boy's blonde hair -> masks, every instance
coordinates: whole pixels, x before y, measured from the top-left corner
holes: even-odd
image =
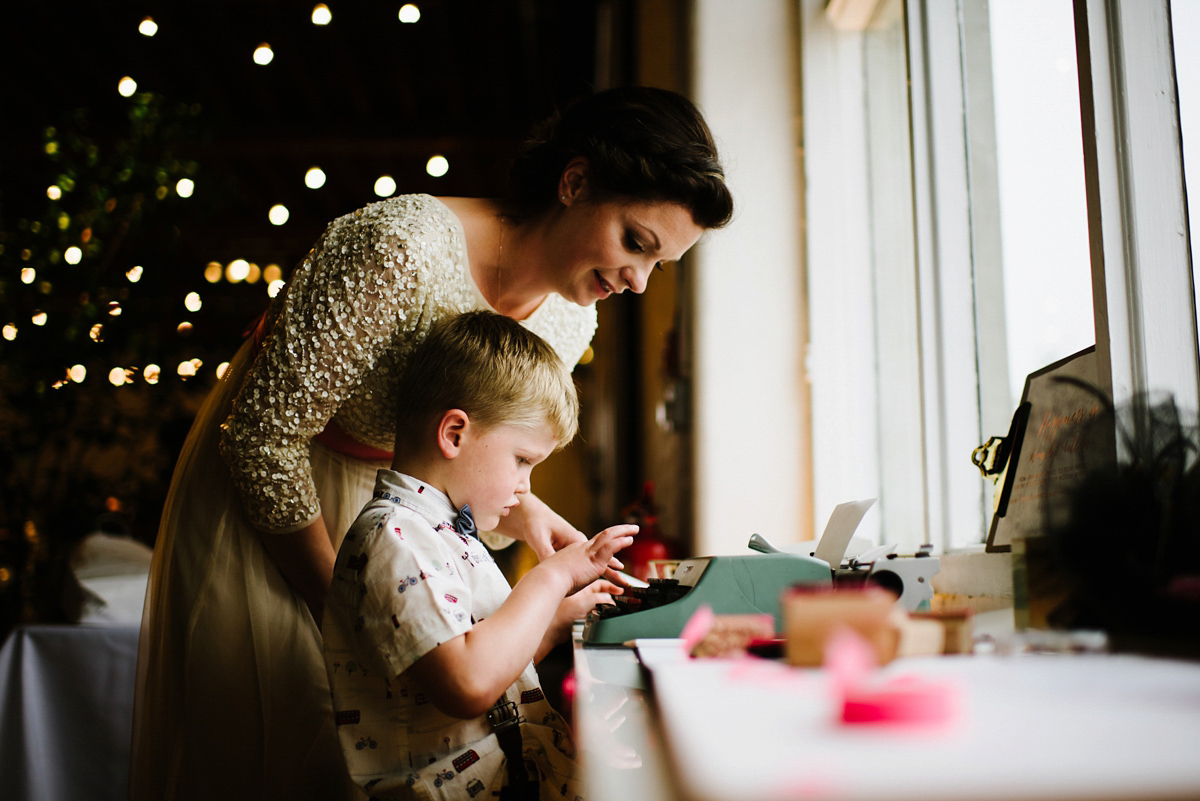
[[[493,312],[474,311],[436,322],[425,339],[413,352],[400,378],[396,444],[397,453],[425,445],[426,435],[448,409],[462,409],[473,422],[487,429],[500,425],[532,427],[548,423],[560,448],[566,445],[577,433],[579,407],[576,389],[569,372],[550,345],[512,319]]]

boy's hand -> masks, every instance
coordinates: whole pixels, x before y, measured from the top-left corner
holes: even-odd
[[[632,544],[634,535],[639,530],[637,525],[622,524],[606,529],[591,539],[571,544],[546,559],[542,564],[561,572],[570,582],[570,587],[566,594],[571,595],[586,587],[612,568],[619,569],[625,566],[614,556],[616,552]]]
[[[623,588],[609,581],[602,579],[598,579],[572,595],[566,597],[560,606],[556,617],[556,621],[560,619],[567,623],[568,630],[571,623],[583,619],[597,604],[608,603],[613,603],[613,596],[624,594]]]
[[[551,623],[542,644],[535,658],[536,663],[557,644],[566,640],[570,637],[573,624],[587,615],[597,604],[613,602],[612,596],[623,594],[623,588],[606,580],[600,579],[590,584],[579,591],[566,597],[559,606]]]

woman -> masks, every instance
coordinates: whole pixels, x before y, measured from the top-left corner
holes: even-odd
[[[587,97],[545,125],[513,167],[514,197],[508,200],[403,196],[382,201],[335,221],[294,273],[266,319],[263,334],[246,343],[198,416],[177,465],[156,548],[140,645],[131,786],[132,798],[344,798],[351,792],[336,740],[318,627],[339,541],[371,492],[376,471],[390,461],[394,436],[392,379],[436,319],[476,308],[493,308],[545,337],[568,365],[576,364],[595,330],[594,301],[628,290],[643,292],[651,270],[681,256],[705,230],[726,224],[733,206],[708,128],[691,102],[666,90],[627,87]],[[499,532],[526,540],[541,557],[584,535],[530,495]]]

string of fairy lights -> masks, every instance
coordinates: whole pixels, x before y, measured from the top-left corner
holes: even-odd
[[[256,284],[262,281],[269,297],[274,298],[284,286],[281,267],[273,263],[262,267],[250,260],[239,258],[224,264],[216,261],[208,262],[203,271],[204,280],[211,284],[222,282]],[[104,378],[113,386],[118,387],[142,381],[152,385],[161,382],[163,371],[159,365],[151,363],[141,367],[113,366]],[[87,381],[89,373],[84,363],[64,366],[63,376],[50,386],[55,389]],[[86,238],[78,245],[71,245],[63,250],[61,259],[69,265],[78,265],[89,257]],[[435,152],[429,156],[425,166],[427,174],[435,178],[445,176],[450,168],[448,158]],[[328,177],[322,167],[313,164],[303,175],[303,183],[312,191],[324,187]],[[266,68],[275,59],[275,51],[269,42],[262,42],[255,47],[250,56],[254,64]],[[334,15],[329,5],[319,2],[311,9],[311,23],[317,27],[333,24]],[[383,174],[376,179],[372,188],[377,197],[386,198],[395,194],[398,185],[391,175]],[[198,357],[180,361],[174,371],[183,381],[195,377],[204,365]],[[188,199],[201,189],[191,177],[184,176],[174,182],[173,189],[177,198]],[[75,188],[63,175],[45,190],[48,200],[58,201]],[[271,225],[284,226],[290,219],[290,210],[282,203],[276,203],[267,210],[266,216]],[[396,18],[403,24],[415,24],[422,18],[418,5],[407,3],[399,7]],[[132,75],[124,75],[115,88],[120,96],[132,99],[138,92],[138,82]],[[153,37],[159,33],[159,22],[147,15],[139,22],[137,30],[143,37]],[[188,292],[183,301],[185,311],[195,315],[203,306],[201,291]],[[9,321],[0,328],[0,336],[11,342],[18,338],[20,332],[17,321]],[[92,342],[104,342],[106,322],[96,322],[87,333]],[[124,273],[129,284],[137,284],[144,275],[145,267],[135,264]],[[28,286],[39,280],[35,267],[23,267],[20,273],[20,281]],[[32,325],[42,327],[48,323],[48,313],[38,308],[29,319]],[[110,301],[104,311],[109,318],[119,317],[123,311],[120,301]],[[194,323],[185,319],[177,325],[177,333],[185,337],[193,332]],[[171,191],[165,182],[154,192],[158,200],[164,200]],[[222,362],[214,370],[218,378],[224,375],[229,362]],[[64,214],[58,223],[65,231],[71,221]],[[47,143],[47,149],[57,145],[52,141]]]

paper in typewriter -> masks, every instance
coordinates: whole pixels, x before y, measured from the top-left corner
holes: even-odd
[[[875,502],[875,498],[842,503],[836,506],[812,555],[826,562],[835,570],[840,567],[848,546],[863,517]]]

